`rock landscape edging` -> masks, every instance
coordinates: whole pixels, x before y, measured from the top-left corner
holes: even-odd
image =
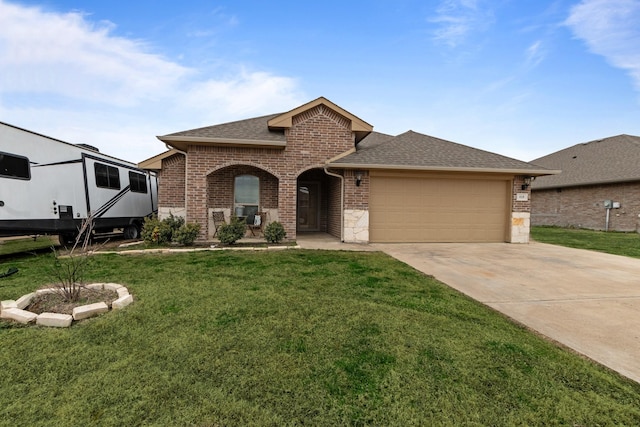
[[[49,312],[38,314],[25,310],[36,295],[47,293],[55,293],[57,288],[48,288],[24,295],[17,300],[6,300],[0,302],[0,318],[5,319],[13,320],[23,324],[34,323],[41,326],[56,327],[69,327],[74,320],[82,320],[109,311],[108,305],[104,302],[102,302],[75,307],[73,310],[72,315]],[[118,294],[118,299],[112,302],[111,309],[116,310],[124,308],[133,302],[133,297],[125,286],[114,283],[96,283],[87,285],[86,288],[100,290],[112,290]]]

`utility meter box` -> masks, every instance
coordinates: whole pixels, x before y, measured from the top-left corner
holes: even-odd
[[[610,200],[605,200],[604,203],[604,208],[609,209],[611,209],[613,206],[613,202]]]

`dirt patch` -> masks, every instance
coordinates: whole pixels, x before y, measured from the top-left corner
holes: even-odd
[[[92,289],[82,288],[80,292],[80,297],[78,301],[74,302],[66,302],[61,295],[54,293],[43,294],[35,296],[26,310],[37,314],[41,314],[46,312],[51,313],[67,314],[71,315],[75,307],[101,302],[105,302],[110,308],[113,301],[118,300],[118,295],[115,291],[103,289]]]

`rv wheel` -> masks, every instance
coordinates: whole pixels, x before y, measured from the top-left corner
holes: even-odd
[[[139,235],[139,231],[137,226],[133,224],[128,226],[124,229],[124,238],[128,240],[138,239]]]
[[[67,245],[75,243],[77,236],[76,234],[71,233],[67,233],[65,234],[60,234],[59,237],[59,243],[63,246],[67,246]]]

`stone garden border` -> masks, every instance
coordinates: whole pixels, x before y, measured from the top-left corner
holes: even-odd
[[[77,321],[98,315],[109,311],[109,306],[104,302],[75,307],[72,315],[56,313],[43,313],[39,315],[35,313],[25,310],[35,296],[48,293],[54,293],[58,290],[55,288],[45,288],[23,296],[16,300],[6,300],[0,302],[0,319],[6,319],[13,320],[23,324],[34,323],[41,326],[56,327],[70,327],[73,321]],[[112,302],[111,310],[118,310],[127,306],[133,302],[133,297],[125,286],[114,283],[93,283],[86,286],[87,288],[101,290],[105,289],[115,291],[118,295],[118,299]]]

